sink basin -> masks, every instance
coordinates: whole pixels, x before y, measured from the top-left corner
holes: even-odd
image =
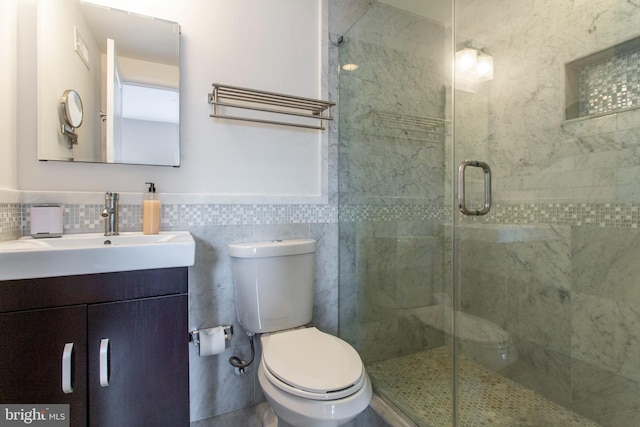
[[[101,233],[96,234],[63,235],[61,238],[41,239],[35,239],[28,237],[24,237],[17,241],[27,243],[40,245],[55,248],[72,248],[112,246],[119,246],[148,244],[165,243],[176,240],[179,234],[168,234],[146,235],[139,233],[122,233],[116,236],[105,236]]]
[[[116,236],[105,236],[101,233],[74,234],[64,235],[59,238],[35,239],[31,237],[23,237],[17,240],[0,242],[0,280],[8,280],[125,271],[190,266],[194,264],[195,254],[195,241],[189,232],[176,231],[174,232],[163,232],[157,235],[144,235],[138,232],[126,232]]]

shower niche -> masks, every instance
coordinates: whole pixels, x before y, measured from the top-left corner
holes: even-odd
[[[640,36],[625,42],[568,63],[565,67],[566,81],[566,103],[565,120],[590,118],[638,108],[640,104]]]

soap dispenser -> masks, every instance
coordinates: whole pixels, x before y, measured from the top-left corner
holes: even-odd
[[[148,191],[145,196],[143,203],[143,234],[145,235],[158,234],[160,227],[160,204],[154,183],[150,182],[146,182],[149,186]]]

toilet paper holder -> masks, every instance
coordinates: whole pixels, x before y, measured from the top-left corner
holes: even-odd
[[[200,344],[199,333],[200,335],[200,330],[194,330],[189,332],[189,341],[191,342],[198,348]],[[223,330],[225,337],[225,341],[230,341],[233,335],[233,326],[231,325],[222,325]]]

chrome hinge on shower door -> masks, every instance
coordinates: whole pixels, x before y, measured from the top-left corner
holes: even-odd
[[[472,216],[480,216],[485,215],[491,210],[491,171],[489,165],[485,162],[473,160],[466,160],[460,163],[458,171],[458,203],[460,211],[465,215]],[[483,170],[484,180],[484,206],[481,210],[467,208],[465,197],[465,171],[468,166],[481,168]]]

